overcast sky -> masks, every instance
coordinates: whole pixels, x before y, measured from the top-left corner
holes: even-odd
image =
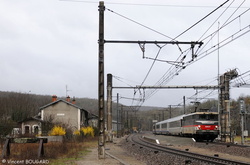
[[[219,56],[219,73],[222,74],[231,69],[238,68],[239,74],[250,71],[250,64],[249,48],[250,42],[250,11],[246,11],[250,8],[250,0],[230,1],[207,17],[182,35],[180,34],[199,21],[227,0],[139,0],[110,0],[105,2],[105,40],[158,41],[204,41],[203,45],[198,50],[198,44],[194,47],[197,57],[192,62],[191,45],[178,45],[145,44],[144,60],[142,50],[138,44],[105,44],[105,74],[110,73],[114,75],[113,86],[128,86],[145,85],[152,86],[158,84],[165,86],[170,85],[217,85],[218,67],[218,54]],[[1,77],[0,86],[0,91],[10,91],[26,93],[49,95],[66,96],[66,84],[69,96],[94,98],[98,97],[98,30],[99,16],[98,9],[99,1],[63,0],[0,0],[0,73]],[[196,98],[206,97],[211,98],[218,98],[217,91],[197,92],[192,89],[169,89],[157,90],[155,94],[148,97],[152,90],[135,90],[113,89],[114,102],[117,92],[121,97],[119,103],[130,105],[138,104],[128,98],[146,98],[144,105],[164,107],[181,103],[183,95],[189,98],[187,102],[194,101],[189,97]],[[250,88],[232,88],[230,96],[234,99],[242,95],[250,95]],[[180,63],[171,63],[179,58],[183,58],[186,54],[186,58]],[[223,47],[218,50],[218,43],[226,39],[229,38],[222,43]],[[213,34],[219,27],[224,27],[218,32]],[[147,58],[155,59],[157,55],[158,62]],[[160,78],[165,74],[164,81]],[[244,78],[249,81],[249,75]]]

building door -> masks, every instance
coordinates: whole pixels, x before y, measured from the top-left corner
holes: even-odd
[[[30,132],[30,127],[29,126],[25,126],[25,134],[29,134]]]

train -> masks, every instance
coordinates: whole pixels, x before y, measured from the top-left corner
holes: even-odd
[[[195,113],[186,114],[182,115],[162,121],[153,124],[153,132],[154,134],[171,135],[186,136],[194,138],[197,141],[214,141],[214,139],[218,137],[219,133],[218,117],[218,113],[216,112],[193,112]]]

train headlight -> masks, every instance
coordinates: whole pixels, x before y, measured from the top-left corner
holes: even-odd
[[[201,125],[198,125],[197,128],[197,130],[201,130]]]
[[[216,124],[215,129],[216,130],[218,130],[218,126]]]

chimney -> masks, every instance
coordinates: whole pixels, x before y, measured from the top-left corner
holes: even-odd
[[[72,102],[72,104],[75,104],[76,102],[75,97],[73,97]]]
[[[68,102],[70,102],[70,97],[68,95],[66,98],[67,103]]]
[[[54,95],[52,97],[52,102],[57,101],[57,97],[58,96]]]

